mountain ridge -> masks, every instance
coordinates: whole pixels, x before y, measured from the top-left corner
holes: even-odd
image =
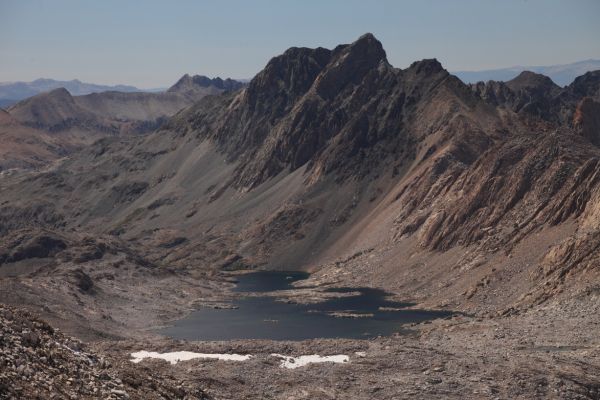
[[[207,95],[215,95],[225,91],[226,87],[235,88],[244,86],[233,81],[211,80],[207,78],[182,88],[176,84],[167,91],[158,93],[106,91],[78,96],[74,96],[64,87],[41,93],[21,101],[6,110],[23,124],[40,130],[77,136],[77,140],[89,143],[103,136],[125,133],[144,133],[155,129],[169,117],[189,105]]]
[[[481,81],[485,82],[490,80],[499,81],[507,81],[512,79],[523,71],[530,71],[546,75],[560,86],[566,86],[572,83],[575,78],[584,74],[587,72],[600,69],[600,59],[589,59],[567,64],[547,66],[519,66],[487,70],[475,71],[454,71],[453,73],[466,83],[474,84]]]
[[[133,92],[144,91],[133,86],[127,85],[101,85],[90,83],[86,83],[76,79],[68,81],[63,81],[45,78],[40,78],[30,82],[0,82],[0,107],[5,108],[29,97],[45,92],[64,87],[73,95],[83,95],[97,92],[112,91]]]

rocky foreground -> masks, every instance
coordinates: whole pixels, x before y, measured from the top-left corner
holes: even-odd
[[[59,331],[28,312],[9,307],[0,304],[0,399],[163,399],[204,399],[208,398],[200,389],[192,387],[183,387],[179,381],[162,377],[156,377],[146,369],[135,369],[126,364],[101,355],[91,350],[78,340],[64,335]]]
[[[63,334],[26,311],[0,306],[0,398],[63,399],[97,398],[104,399],[360,399],[599,399],[600,392],[600,292],[588,294],[572,301],[552,302],[523,314],[501,317],[458,316],[411,326],[404,332],[391,337],[366,340],[320,339],[295,342],[260,340],[239,340],[219,342],[190,342],[159,338],[95,341],[86,345]],[[162,352],[191,351],[213,354],[252,354],[246,361],[224,361],[197,359],[171,364],[165,360],[146,359],[137,364],[132,363],[131,353],[142,350]],[[349,362],[341,364],[325,363],[308,365],[293,369],[281,368],[280,359],[272,357],[273,353],[295,356],[312,354],[327,355],[349,355]]]

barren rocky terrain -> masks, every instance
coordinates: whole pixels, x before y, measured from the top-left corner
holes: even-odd
[[[465,85],[434,59],[418,61],[404,70],[390,66],[380,41],[368,33],[353,43],[330,49],[291,48],[271,61],[247,86],[204,97],[171,118],[155,132],[104,138],[41,170],[0,175],[0,301],[13,307],[27,308],[67,334],[83,339],[90,352],[108,358],[130,398],[301,399],[315,398],[600,399],[600,268],[600,136],[598,114],[600,99],[600,71],[587,73],[562,89],[541,75],[526,72],[511,81]],[[231,291],[237,274],[260,269],[305,270],[311,277],[280,296],[287,302],[318,301],[330,287],[369,287],[385,289],[393,299],[415,303],[414,307],[453,311],[454,317],[413,325],[396,335],[365,340],[349,340],[186,342],[159,337],[154,330],[202,306],[221,307],[237,294]],[[167,352],[179,350],[254,355],[248,361],[189,360],[172,365],[157,359],[131,364],[130,353],[141,350]],[[291,370],[282,369],[273,353],[289,355],[349,355],[349,363],[309,365]],[[22,390],[34,391],[35,381],[24,381]],[[185,76],[179,87],[188,88],[195,80]],[[92,384],[86,374],[80,381],[83,389]],[[16,393],[4,385],[0,396]],[[37,318],[15,310],[24,320]],[[81,388],[80,397],[94,396]]]
[[[58,159],[107,136],[143,134],[155,130],[171,116],[207,95],[212,95],[241,88],[244,84],[230,79],[210,78],[197,75],[192,77],[186,74],[170,88],[164,92],[153,93],[129,91],[106,91],[77,96],[73,96],[64,88],[59,88],[38,94],[8,107],[7,111],[1,110],[0,128],[3,144],[0,154],[0,170],[41,168]]]

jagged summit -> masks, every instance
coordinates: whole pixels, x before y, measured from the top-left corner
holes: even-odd
[[[358,59],[362,59],[366,62],[376,64],[382,61],[386,61],[386,54],[382,44],[372,33],[366,33],[358,38],[356,41],[346,46],[345,50]]]
[[[369,32],[366,32],[366,33],[360,36],[356,41],[357,42],[363,41],[374,42],[372,41],[379,43],[381,46],[381,44],[378,39],[377,40],[373,33]]]
[[[586,96],[590,97],[596,100],[596,101],[600,101],[600,70],[588,72],[581,76],[576,78],[571,85],[570,84],[567,88],[572,95],[577,97]]]
[[[202,103],[181,114],[170,125],[175,129],[187,130],[191,126],[199,126],[198,134],[213,139],[230,160],[241,160],[235,185],[253,187],[286,169],[295,170],[305,165],[317,174],[335,172],[349,176],[373,173],[396,151],[415,152],[405,126],[409,124],[408,117],[414,108],[421,107],[441,96],[447,101],[456,98],[471,95],[466,86],[448,74],[436,59],[418,61],[405,70],[393,68],[387,61],[386,54],[380,42],[371,34],[366,34],[351,44],[341,45],[332,50],[293,47],[273,58],[240,95],[230,99],[231,103],[210,111]],[[414,133],[423,131],[420,126]]]
[[[424,59],[420,61],[416,61],[411,64],[408,69],[413,70],[418,74],[424,73],[425,74],[433,74],[441,72],[446,71],[442,64],[435,58],[430,59]]]
[[[226,91],[237,90],[245,85],[242,83],[228,78],[224,80],[218,77],[212,79],[203,75],[197,75],[191,76],[188,74],[183,75],[176,83],[166,91],[175,93],[180,92],[186,92],[200,88],[208,88],[213,87],[217,89]]]
[[[586,138],[592,143],[597,146],[600,146],[600,103],[595,101],[590,97],[584,97],[578,104],[573,117],[573,125],[577,133]]]
[[[330,62],[316,82],[316,90],[322,97],[331,98],[335,96],[339,91],[344,89],[349,84],[359,84],[363,79],[367,73],[378,68],[381,63],[387,64],[386,54],[381,43],[370,33],[362,36],[354,42],[348,45],[338,46],[333,52]]]
[[[525,114],[555,123],[571,125],[579,101],[584,97],[588,97],[600,102],[600,71],[593,71],[576,78],[573,83],[563,88],[559,87],[547,76],[529,71],[524,71],[512,80],[507,82],[489,81],[469,85],[472,91],[487,102],[496,106],[510,109],[518,113]]]
[[[250,109],[259,109],[267,101],[272,102],[272,115],[277,115],[284,111],[295,98],[307,92],[318,75],[331,60],[331,51],[320,47],[315,49],[292,47],[280,55],[272,58],[267,64],[250,82],[247,89],[247,101]]]
[[[259,97],[275,97],[280,98],[280,106],[284,109],[289,100],[306,93],[319,76],[316,90],[323,96],[328,96],[351,81],[358,82],[366,72],[379,66],[382,62],[387,63],[386,54],[380,42],[372,34],[368,33],[359,37],[354,43],[337,46],[333,51],[320,47],[313,49],[309,48],[291,47],[282,54],[271,59],[266,66],[249,84],[248,93],[250,101],[255,104]]]

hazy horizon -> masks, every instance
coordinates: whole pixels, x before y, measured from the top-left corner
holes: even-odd
[[[152,1],[142,3],[107,1],[100,2],[61,0],[54,1],[38,0],[24,1],[0,0],[0,53],[4,62],[0,82],[31,81],[40,78],[81,81],[107,85],[125,84],[145,89],[170,86],[185,73],[245,79],[252,78],[274,56],[293,46],[332,48],[338,44],[351,42],[366,32],[372,32],[383,44],[391,64],[402,69],[417,60],[436,57],[449,71],[475,71],[523,66],[540,66],[566,64],[591,59],[600,59],[600,28],[596,20],[600,12],[600,2],[588,0],[570,2],[533,0],[489,1],[464,0],[453,2],[435,1],[381,1],[375,4],[335,0],[321,3],[313,1],[283,3],[265,0],[250,3],[241,1],[203,2],[182,1],[175,3]]]

